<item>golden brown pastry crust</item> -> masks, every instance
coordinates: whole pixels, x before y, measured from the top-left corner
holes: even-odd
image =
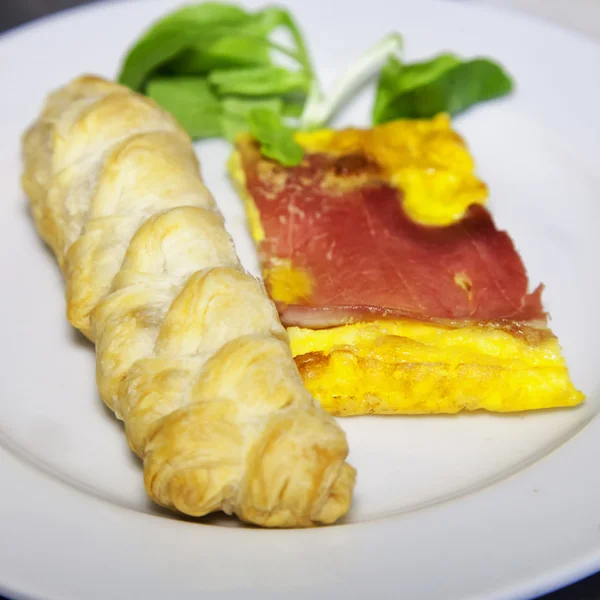
[[[356,474],[345,461],[348,450],[344,433],[306,391],[291,355],[287,335],[261,282],[244,272],[211,195],[203,184],[190,140],[173,118],[148,99],[108,81],[88,76],[79,78],[50,95],[40,117],[25,134],[23,187],[29,196],[36,227],[55,254],[66,279],[68,319],[97,346],[97,383],[103,400],[124,423],[129,445],[144,462],[145,484],[149,495],[159,504],[197,517],[219,509],[259,525],[277,527],[305,526],[334,522],[348,510]]]

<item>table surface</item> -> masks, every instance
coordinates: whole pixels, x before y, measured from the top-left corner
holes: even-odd
[[[534,0],[476,0],[492,5],[507,7],[547,19],[589,35],[600,38],[600,0]],[[0,0],[0,33],[24,23],[64,9],[102,0]],[[542,597],[537,600],[600,600],[600,572],[572,585]],[[477,1],[475,0],[462,0],[466,3]],[[9,600],[1,597],[0,600]]]

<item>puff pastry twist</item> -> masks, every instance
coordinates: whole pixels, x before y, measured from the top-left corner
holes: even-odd
[[[307,392],[291,356],[286,333],[262,284],[243,270],[214,201],[202,181],[189,137],[166,112],[148,99],[107,80],[88,76],[79,78],[51,94],[39,119],[24,133],[24,188],[29,197],[36,227],[55,254],[66,279],[67,315],[71,323],[95,343],[97,355],[97,382],[102,399],[123,422],[130,447],[144,462],[145,487],[158,504],[195,516],[221,510],[262,526],[305,526],[336,521],[349,507],[356,472],[345,461],[348,450],[344,433]]]

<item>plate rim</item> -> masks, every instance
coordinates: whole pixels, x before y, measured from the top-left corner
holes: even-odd
[[[158,530],[176,523],[175,530],[186,522],[144,514],[123,506],[118,506],[61,483],[49,474],[38,469],[22,457],[17,456],[3,444],[0,431],[0,473],[14,475],[16,482],[22,475],[25,479],[40,480],[45,490],[44,498],[55,497],[58,505],[72,502],[75,507],[86,512],[88,506],[95,506],[104,519],[119,514],[119,519],[128,514],[132,522],[142,522],[144,529]],[[505,493],[505,488],[512,488],[515,482],[521,482],[539,471],[551,470],[550,464],[571,454],[594,450],[594,438],[600,434],[600,421],[595,414],[586,425],[568,441],[525,469],[469,495],[452,499],[442,506],[436,505],[424,508],[412,514],[387,517],[385,521],[398,521],[416,518],[420,520],[431,513],[466,501],[479,500],[484,496],[490,496],[492,501],[498,501]],[[536,576],[522,578],[510,585],[486,594],[485,598],[508,598],[532,593],[537,594],[549,592],[595,572],[600,568],[600,532],[593,550],[584,553],[561,568],[543,571]],[[72,7],[13,28],[0,35],[0,46],[10,43],[12,38],[35,34],[35,30],[53,26],[54,21],[77,18],[80,13],[110,10],[128,4],[138,4],[138,0],[109,0],[105,2]],[[600,49],[600,43],[593,36],[569,27],[563,27],[546,18],[505,7],[494,7],[486,5],[476,5],[468,8],[475,11],[497,13],[531,22],[535,26],[561,32],[592,43]],[[0,561],[0,593],[5,592],[16,598],[39,598],[44,595],[35,590],[20,586],[21,591],[4,582],[9,580],[4,573],[4,567]],[[373,521],[318,529],[320,537],[341,528],[359,529],[372,527]],[[30,522],[39,517],[35,510],[34,498],[25,498],[33,510],[27,515]],[[5,510],[15,508],[0,495],[0,515],[6,515]],[[600,500],[600,475],[593,478],[588,476],[583,480],[589,485],[592,480],[596,483],[598,500]],[[231,532],[253,532],[253,538],[258,531],[249,529],[224,529]],[[286,530],[286,534],[305,536],[307,532]],[[154,5],[164,4],[163,0],[151,0]],[[433,4],[440,4],[441,0],[428,0]],[[583,445],[583,449],[576,453],[574,448]],[[571,485],[568,491],[572,494],[575,488]],[[56,597],[68,598],[60,593]],[[283,532],[271,532],[277,536]],[[43,526],[43,519],[37,526]],[[4,517],[0,517],[0,527]],[[131,518],[132,512],[137,518]]]

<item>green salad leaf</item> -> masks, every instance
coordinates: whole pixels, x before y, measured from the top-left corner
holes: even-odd
[[[511,92],[513,88],[513,81],[500,65],[489,59],[481,58],[464,61],[452,54],[443,54],[427,61],[409,64],[403,64],[394,57],[390,58],[380,74],[372,116],[374,124],[405,118],[429,118],[443,112],[456,116],[476,104],[501,97]]]
[[[285,107],[284,101],[279,98],[251,98],[231,97],[220,99],[206,78],[191,76],[179,76],[175,77],[155,77],[147,83],[147,95],[177,117],[179,122],[191,136],[197,139],[215,137],[223,137],[232,142],[239,133],[250,131],[250,114],[256,109],[265,109],[277,115],[283,115]]]
[[[215,70],[210,73],[208,79],[219,95],[232,95],[251,96],[280,95],[295,92],[307,92],[310,85],[310,77],[302,71],[290,71],[280,67],[270,66],[241,69]]]
[[[181,53],[168,63],[167,67],[169,71],[181,74],[205,74],[214,69],[226,69],[231,68],[264,66],[271,64],[270,55],[273,46],[268,39],[239,34],[231,34],[221,37],[206,37]]]
[[[294,139],[293,131],[284,124],[279,113],[271,109],[263,108],[255,108],[250,112],[249,117],[250,132],[260,143],[262,154],[277,161],[286,166],[293,166],[299,164],[303,157],[303,149]]]
[[[151,26],[132,46],[123,61],[118,79],[123,84],[152,98],[172,114],[194,139],[222,137],[232,142],[239,133],[250,131],[259,142],[264,154],[287,165],[298,164],[302,159],[302,148],[294,141],[294,131],[325,127],[351,98],[379,72],[373,114],[373,124],[401,118],[422,118],[445,112],[455,116],[475,104],[507,94],[512,90],[512,80],[497,63],[487,59],[464,60],[452,54],[442,54],[428,61],[406,64],[401,61],[402,39],[398,33],[391,33],[369,48],[342,72],[329,90],[324,91],[319,82],[301,31],[290,12],[283,7],[269,6],[253,12],[227,2],[204,2],[183,7],[169,14]]]
[[[221,129],[223,137],[233,142],[238,134],[250,131],[250,114],[256,109],[263,109],[273,112],[277,115],[281,115],[284,109],[284,102],[279,98],[241,98],[231,97],[223,100],[222,105]]]
[[[315,77],[306,46],[299,28],[288,10],[274,6],[250,13],[234,4],[210,2],[185,7],[170,14],[153,25],[131,48],[123,62],[119,76],[119,82],[147,95],[173,114],[193,138],[222,137],[232,141],[237,134],[254,128],[258,136],[265,135],[265,147],[273,148],[278,143],[282,144],[281,154],[289,162],[292,156],[298,157],[299,146],[290,140],[293,130],[286,124],[286,120],[299,121]],[[284,30],[290,42],[286,45],[272,39],[272,34],[279,29]],[[279,64],[283,57],[287,62],[286,67]]]
[[[185,49],[193,46],[198,40],[215,35],[215,27],[219,26],[233,31],[241,24],[251,18],[249,14],[238,6],[217,2],[208,2],[183,7],[167,16],[151,27],[129,51],[124,61],[118,78],[119,82],[137,91],[141,91],[150,74],[159,67],[175,57]]]
[[[182,126],[194,138],[203,138],[220,136],[222,132],[222,113],[221,102],[210,86],[207,80],[199,77],[179,76],[175,77],[155,77],[148,82],[146,91],[148,96],[174,115]]]

